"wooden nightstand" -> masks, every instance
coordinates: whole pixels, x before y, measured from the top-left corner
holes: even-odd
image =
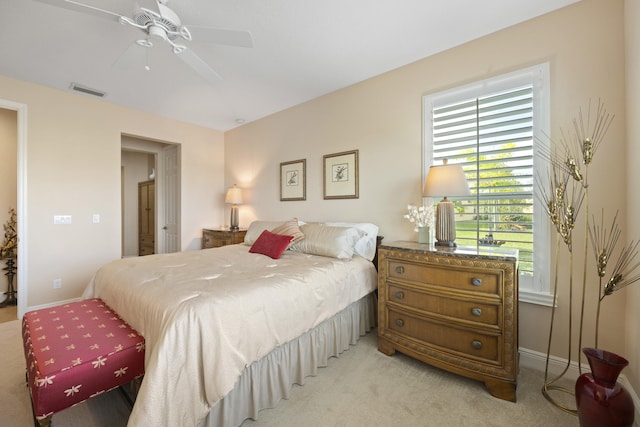
[[[243,243],[247,229],[242,229],[234,231],[227,229],[202,229],[203,236],[202,239],[202,249],[220,247],[233,244]]]
[[[443,249],[414,242],[394,242],[380,247],[378,253],[378,290],[379,294],[378,345],[379,351],[390,356],[398,351],[442,369],[484,382],[492,396],[515,402],[518,368],[518,285],[517,250],[462,248]]]

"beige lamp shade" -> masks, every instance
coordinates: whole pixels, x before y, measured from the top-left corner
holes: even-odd
[[[461,165],[449,165],[445,158],[442,165],[435,165],[430,168],[424,187],[423,195],[428,197],[440,196],[444,198],[438,204],[436,210],[436,224],[435,228],[436,246],[456,247],[455,240],[456,235],[455,226],[455,209],[454,204],[447,199],[447,196],[469,196],[470,192],[468,184]]]
[[[433,197],[437,196],[442,197],[469,196],[470,192],[468,184],[463,170],[461,166],[456,164],[449,165],[447,159],[444,158],[443,165],[434,165],[430,167],[426,181],[424,186],[423,195],[427,197]]]
[[[242,204],[242,194],[241,189],[237,188],[237,187],[234,183],[234,186],[228,189],[226,194],[225,203],[230,204]]]

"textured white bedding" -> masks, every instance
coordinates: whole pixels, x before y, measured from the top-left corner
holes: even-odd
[[[99,269],[84,296],[101,298],[146,339],[146,358],[145,377],[129,421],[129,426],[194,426],[207,415],[211,407],[231,390],[244,368],[279,346],[299,336],[374,290],[376,286],[376,272],[372,262],[357,256],[348,261],[288,251],[277,261],[262,255],[249,253],[247,245],[234,245],[221,248],[117,260]]]

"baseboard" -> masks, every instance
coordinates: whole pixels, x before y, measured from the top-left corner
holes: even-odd
[[[63,300],[36,306],[30,306],[25,308],[25,312],[26,312],[45,309],[57,306],[74,302],[76,302],[82,299],[83,298],[72,298],[74,299]]]
[[[519,362],[521,367],[533,369],[541,372],[545,372],[546,366],[546,354],[524,348],[519,348],[520,358]],[[635,411],[634,427],[640,427],[640,399],[636,391],[626,377],[623,372],[618,379],[621,385],[630,393],[634,403]],[[549,356],[549,373],[557,375],[562,372],[566,366],[568,360],[555,356]],[[578,378],[580,374],[577,362],[571,361],[564,377],[568,380],[575,382]],[[588,363],[582,363],[582,372],[589,372],[589,368]]]

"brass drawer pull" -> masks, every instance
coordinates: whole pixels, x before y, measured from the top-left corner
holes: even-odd
[[[400,300],[404,298],[404,293],[400,291],[397,291],[395,295],[396,299],[400,299]]]
[[[471,312],[473,316],[480,317],[482,314],[482,309],[478,307],[475,307],[471,309]]]
[[[404,272],[404,267],[400,266],[397,266],[395,270],[397,274],[403,274]]]
[[[471,344],[474,349],[478,350],[482,349],[482,342],[477,340],[473,340]]]
[[[404,326],[404,321],[401,319],[397,319],[395,322],[397,326],[401,327]]]
[[[473,278],[471,282],[473,286],[481,286],[482,284],[482,279],[478,278]]]

